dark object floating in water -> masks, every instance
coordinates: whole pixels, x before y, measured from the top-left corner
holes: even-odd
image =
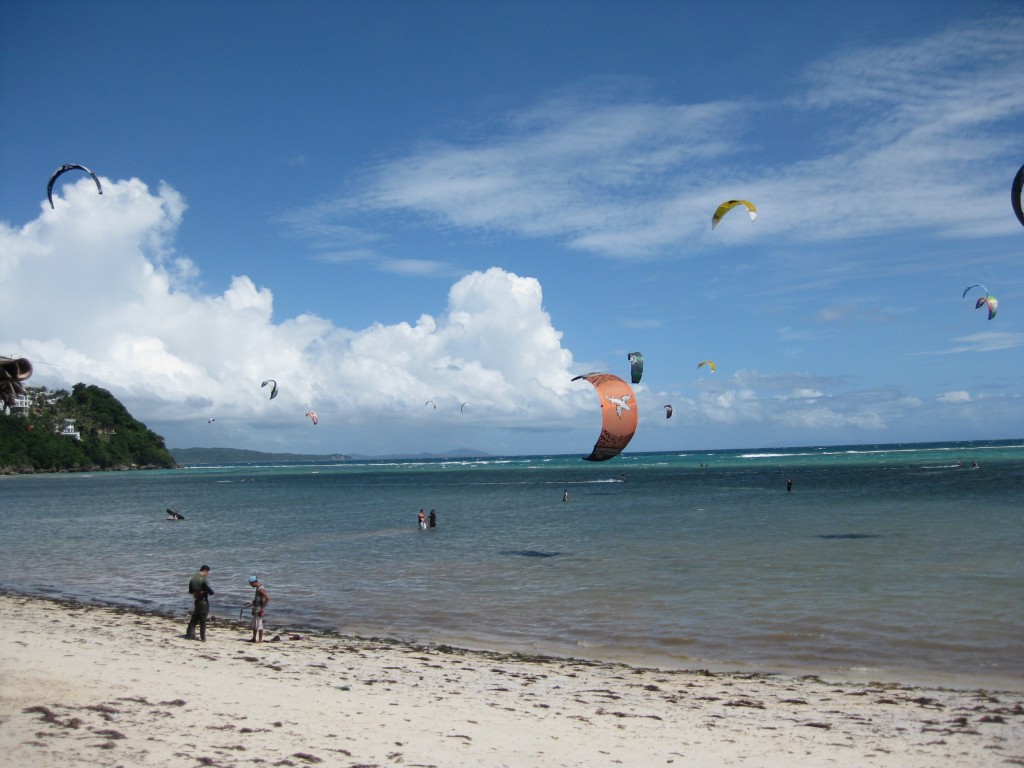
[[[499,552],[501,555],[516,556],[539,558],[546,558],[555,557],[565,554],[561,552],[546,552],[534,550],[507,550]]]
[[[167,508],[166,511],[168,520],[184,520],[185,518],[184,516],[169,508]]]
[[[880,538],[880,534],[848,533],[846,534],[824,534],[818,535],[818,538],[831,540],[838,539],[859,539]]]

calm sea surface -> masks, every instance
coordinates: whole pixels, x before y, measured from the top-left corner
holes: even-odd
[[[139,606],[187,615],[187,579],[203,562],[212,566],[213,614],[236,618],[251,595],[245,578],[258,574],[272,595],[267,625],[334,629],[344,633],[621,661],[654,666],[818,673],[844,677],[1024,687],[1024,445],[1024,441],[885,445],[626,455],[599,465],[572,456],[491,458],[474,460],[206,466],[164,471],[23,476],[0,479],[0,587],[13,591]],[[438,528],[417,530],[419,508],[438,510]],[[185,514],[185,521],[166,521],[166,506]]]

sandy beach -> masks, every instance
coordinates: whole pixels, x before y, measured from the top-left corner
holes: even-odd
[[[374,766],[833,766],[1024,766],[1024,692],[937,689],[878,683],[831,683],[820,678],[657,670],[581,660],[511,655],[338,636],[298,634],[268,622],[268,643],[252,644],[247,626],[214,620],[205,643],[183,639],[186,620],[132,610],[0,594],[0,756],[0,764],[14,766]]]

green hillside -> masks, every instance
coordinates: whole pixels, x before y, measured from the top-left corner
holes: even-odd
[[[176,465],[174,457],[167,451],[163,439],[134,418],[112,394],[99,387],[77,383],[69,394],[66,390],[48,391],[44,388],[26,387],[31,403],[27,410],[17,409],[10,414],[0,413],[0,474],[35,472],[117,470],[172,467]],[[79,435],[78,439],[58,433],[69,427]]]

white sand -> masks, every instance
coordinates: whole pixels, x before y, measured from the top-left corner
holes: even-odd
[[[185,621],[127,611],[0,594],[0,766],[307,766],[657,766],[993,766],[1024,765],[1024,694],[927,689],[888,684],[832,684],[813,678],[670,672],[567,659],[531,658],[331,636],[310,636],[252,645],[248,628],[213,622],[206,643],[184,640]]]

